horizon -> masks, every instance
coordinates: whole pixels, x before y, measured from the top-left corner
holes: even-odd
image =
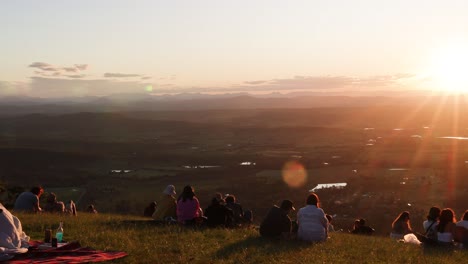
[[[0,96],[26,96],[48,98],[98,96],[132,93],[151,94],[206,93],[206,94],[245,92],[251,94],[298,91],[324,93],[356,94],[383,91],[398,93],[421,91],[456,94],[468,92],[468,78],[462,71],[468,67],[468,39],[464,27],[468,22],[464,12],[468,7],[466,1],[395,1],[391,2],[363,0],[351,3],[328,1],[298,1],[291,3],[276,1],[199,1],[195,2],[175,1],[139,1],[135,4],[124,1],[82,1],[78,2],[46,1],[37,2],[24,0],[0,3],[0,30],[4,33],[0,39],[4,45],[0,51],[3,62],[0,66]]]

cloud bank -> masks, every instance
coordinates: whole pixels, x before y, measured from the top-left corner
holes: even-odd
[[[27,66],[28,67],[37,69],[33,72],[37,75],[44,76],[61,76],[71,78],[81,78],[76,76],[85,76],[82,74],[68,74],[67,76],[67,73],[81,73],[79,72],[84,71],[88,68],[88,64],[75,64],[71,66],[56,66],[48,63],[42,62],[34,62]]]

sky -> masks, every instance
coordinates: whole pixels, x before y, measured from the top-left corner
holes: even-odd
[[[468,91],[468,28],[468,1],[447,0],[443,1],[421,0],[404,1],[368,0],[299,0],[295,1],[257,0],[200,0],[180,1],[136,0],[132,1],[114,0],[42,0],[0,1],[0,96],[22,95],[40,97],[101,96],[117,93],[149,93],[153,94],[190,92],[215,93],[239,92],[262,93],[273,91],[288,92],[293,91],[348,92],[380,90],[387,91],[431,90],[458,92]]]

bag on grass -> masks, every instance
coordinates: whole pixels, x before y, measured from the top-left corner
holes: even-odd
[[[20,221],[17,217],[13,215],[0,203],[0,247],[5,248],[12,249],[26,247],[27,249],[30,237],[25,234],[22,229],[22,226]]]

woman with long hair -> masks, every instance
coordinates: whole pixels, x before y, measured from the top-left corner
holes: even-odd
[[[437,240],[437,227],[441,211],[442,210],[438,207],[435,206],[431,207],[427,216],[427,220],[424,221],[423,224],[425,235],[430,239]]]
[[[456,220],[454,211],[450,208],[446,208],[441,211],[441,212],[439,220],[439,223],[437,227],[437,236],[439,243],[447,245],[452,245],[453,243],[454,237],[456,230]]]
[[[391,235],[390,233],[391,238],[398,239],[403,239],[406,234],[414,233],[413,232],[410,223],[410,215],[408,211],[403,211],[405,212],[400,213],[393,222],[392,225],[392,230]]]
[[[195,219],[202,216],[202,211],[201,211],[199,202],[196,196],[193,187],[188,185],[184,187],[183,191],[179,197],[177,201],[177,219],[179,223],[186,224],[191,224],[195,223]]]

